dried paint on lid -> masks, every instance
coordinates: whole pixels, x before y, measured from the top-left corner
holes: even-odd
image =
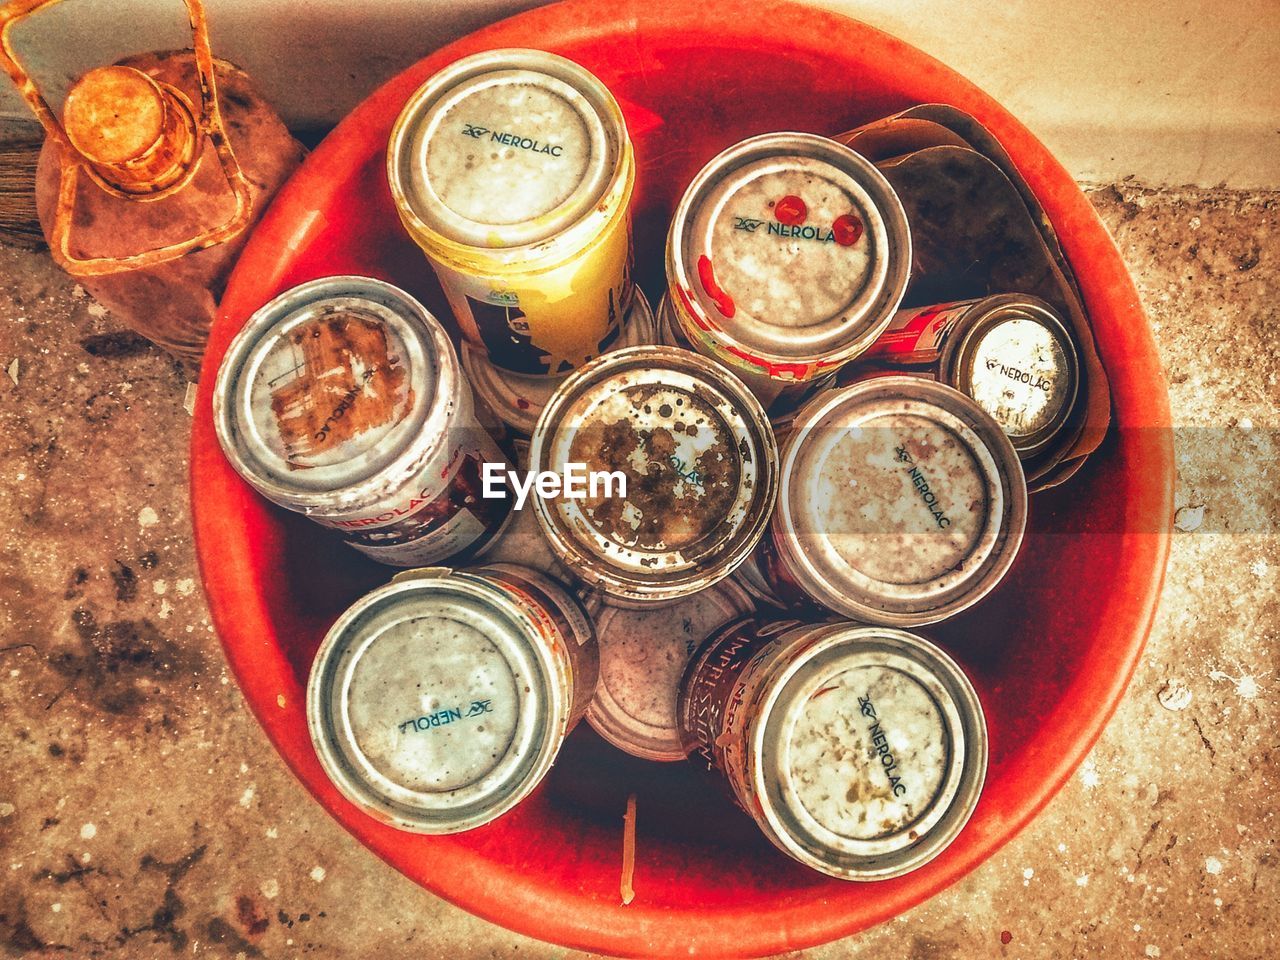
[[[220,442],[239,472],[273,500],[302,506],[354,488],[401,463],[421,458],[431,447],[445,443],[461,381],[457,358],[439,323],[411,297],[387,283],[360,277],[333,277],[296,286],[257,311],[233,341],[220,368],[215,394],[215,422]]]
[[[800,412],[783,455],[784,486],[778,514],[774,520],[775,546],[816,599],[847,616],[903,625],[932,622],[967,606],[993,587],[1013,561],[1026,519],[1025,483],[1016,453],[998,426],[964,394],[936,382],[908,377],[883,377],[821,396]]]
[[[909,231],[900,201],[880,172],[857,153],[824,137],[780,132],[747,140],[720,154],[702,170],[686,192],[674,216],[668,247],[668,276],[676,301],[698,327],[715,331],[715,338],[752,356],[775,361],[844,361],[866,348],[888,323],[904,292],[910,263]]]
[[[1050,441],[1071,412],[1078,390],[1078,362],[1071,336],[1051,308],[1035,298],[1011,295],[992,298],[981,305],[986,308],[951,355],[951,381],[997,421],[1024,457]]]
[[[682,676],[691,655],[721,625],[751,613],[754,607],[749,595],[730,580],[725,580],[705,590],[672,603],[640,609],[625,609],[597,602],[593,612],[600,652],[600,680],[586,718],[603,739],[629,754],[654,761],[675,761],[685,759],[677,722],[677,699]]]
[[[624,478],[626,495],[618,495],[621,484],[603,485],[583,498],[536,499],[537,512],[551,540],[585,580],[613,595],[639,600],[671,599],[701,589],[728,575],[749,553],[766,525],[776,490],[776,451],[772,433],[760,404],[741,382],[713,362],[687,351],[653,346],[628,348],[602,356],[572,375],[546,406],[532,437],[531,467],[563,474],[567,463],[583,464],[586,471]]]
[[[390,181],[402,211],[423,228],[456,243],[483,248],[511,248],[536,243],[563,232],[589,213],[613,184],[628,137],[616,102],[599,80],[574,62],[542,51],[509,49],[486,52],[462,59],[433,76],[412,96],[395,125],[388,157]]]
[[[918,636],[895,630],[839,625],[811,631],[799,644],[801,654],[785,655],[760,703],[761,715],[753,728],[751,753],[762,813],[780,846],[803,862],[831,874],[856,879],[879,879],[917,868],[948,845],[971,815],[984,781],[987,756],[986,728],[978,697],[964,674],[946,654]]]
[[[549,767],[559,743],[567,706],[555,666],[529,619],[500,589],[479,577],[439,570],[384,586],[353,605],[330,630],[315,660],[308,688],[308,715],[313,742],[329,777],[348,798],[372,814],[403,829],[425,833],[451,833],[488,823],[527,795]]]

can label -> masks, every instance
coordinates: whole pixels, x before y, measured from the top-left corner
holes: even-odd
[[[776,382],[771,386],[774,395],[793,384],[803,385],[843,364],[843,359],[809,361],[784,361],[765,358],[743,349],[723,342],[717,327],[696,304],[690,292],[678,286],[674,288],[675,295],[669,300],[675,317],[674,327],[700,352],[729,365],[734,372],[755,388],[753,377]]]
[[[742,671],[757,649],[753,644],[755,624],[748,618],[725,628],[708,640],[690,663],[681,694],[678,715],[680,740],[691,761],[708,770],[723,769],[724,743],[721,739],[726,714]]]
[[[801,624],[797,621],[787,620],[764,624],[746,617],[723,628],[707,639],[690,663],[682,685],[678,717],[681,742],[691,759],[708,769],[726,770],[726,751],[733,732],[739,732],[750,681],[774,637]],[[755,712],[748,706],[746,714]]]
[[[472,573],[498,583],[519,602],[522,609],[535,623],[540,634],[557,656],[563,658],[571,685],[571,700],[567,717],[566,732],[584,715],[595,691],[599,672],[597,647],[594,629],[576,601],[556,582],[537,571],[518,565],[503,563],[473,569]]]
[[[404,542],[385,541],[363,542],[353,537],[346,538],[354,548],[381,563],[398,566],[406,566],[433,563],[463,551],[485,535],[487,531],[485,524],[470,510],[461,508],[444,522],[420,536]]]
[[[560,376],[591,360],[614,344],[620,336],[623,316],[630,307],[634,292],[630,269],[631,258],[628,216],[619,216],[607,229],[600,242],[560,266],[538,273],[491,276],[462,271],[429,257],[464,337],[484,349],[494,365],[514,373],[537,376]]]
[[[749,726],[759,718],[758,701],[762,682],[776,661],[777,637],[804,626],[793,619],[765,624],[749,618],[730,625],[709,639],[691,663],[682,686],[678,712],[679,734],[683,748],[695,764],[709,771],[717,770],[723,775],[735,802],[748,814],[759,819],[762,811],[751,774],[751,757],[748,748]]]
[[[510,509],[510,500],[482,497],[481,465],[485,462],[504,462],[505,458],[487,433],[477,428],[470,430],[462,444],[454,448],[444,469],[429,463],[413,483],[405,488],[408,492],[379,512],[339,520],[312,516],[320,524],[340,530],[352,546],[381,563],[411,566],[430,564],[462,552],[478,549],[500,528]]]
[[[903,364],[931,364],[939,361],[949,333],[976,300],[966,300],[898,311],[883,334],[864,353],[864,358]]]

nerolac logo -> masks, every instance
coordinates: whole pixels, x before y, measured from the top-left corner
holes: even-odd
[[[462,135],[478,140],[487,136],[490,141],[528,151],[558,157],[563,154],[563,145],[543,143],[535,138],[526,137],[513,133],[495,130],[482,126],[464,121]]]
[[[851,246],[862,233],[860,225],[853,238],[849,239],[851,230],[842,234],[837,228],[839,221],[830,228],[818,227],[810,225],[796,225],[734,215],[733,229],[750,233],[754,233],[764,225],[767,234],[784,238],[801,239],[825,244],[834,243],[844,246]]]
[[[863,221],[853,213],[839,215],[828,228],[804,223],[808,215],[807,206],[799,196],[788,196],[770,204],[774,215],[772,219],[733,215],[733,229],[754,234],[764,225],[766,234],[789,239],[799,239],[826,244],[833,243],[843,246],[852,246],[860,239],[864,231]]]

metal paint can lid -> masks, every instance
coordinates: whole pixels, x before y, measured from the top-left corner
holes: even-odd
[[[389,182],[403,220],[420,239],[436,236],[466,247],[496,249],[524,247],[558,236],[582,221],[628,171],[629,142],[623,118],[614,98],[595,76],[571,60],[538,50],[500,49],[465,57],[434,75],[409,99],[394,128],[388,152]]]
[[[855,880],[880,880],[912,871],[935,857],[953,841],[973,813],[985,779],[989,744],[983,711],[972,683],[949,655],[920,636],[889,628],[839,624],[817,628],[801,628],[779,642],[780,653],[751,699],[758,713],[749,722],[747,775],[760,807],[758,819],[774,843],[801,862],[830,875]]]
[[[818,602],[846,616],[865,622],[904,626],[935,622],[968,607],[994,588],[1011,566],[1022,540],[1027,513],[1025,480],[1018,456],[1000,427],[966,395],[939,382],[910,376],[879,377],[821,395],[800,411],[782,453],[780,504],[772,522],[773,546],[793,579]]]
[[[748,593],[728,578],[703,591],[670,603],[640,609],[615,607],[597,598],[592,610],[600,653],[600,680],[586,715],[589,723],[602,738],[626,753],[653,761],[676,761],[685,759],[676,717],[678,692],[688,660],[705,639],[724,624],[750,614],[755,607]]]
[[[438,321],[410,295],[388,283],[364,277],[338,276],[308,282],[286,291],[253,314],[231,344],[220,368],[214,394],[214,421],[219,442],[237,472],[268,498],[289,508],[311,512],[350,511],[384,497],[420,464],[448,444],[450,431],[466,403],[458,358]]]
[[[1073,340],[1056,312],[1046,302],[1026,294],[992,296],[975,304],[965,316],[966,329],[949,344],[943,358],[946,380],[970,397],[997,421],[1024,459],[1035,454],[1051,442],[1072,413],[1079,388],[1078,358]]]
[[[461,349],[461,360],[468,379],[475,393],[477,401],[484,404],[508,427],[525,435],[531,435],[541,413],[555,391],[569,374],[554,376],[539,376],[525,375],[505,370],[495,365],[483,350],[464,340]],[[636,288],[629,308],[624,315],[620,337],[611,349],[652,344],[658,339],[654,314],[643,292]]]
[[[347,798],[377,818],[407,831],[436,834],[460,832],[491,822],[530,793],[550,767],[559,748],[572,699],[572,679],[541,635],[533,612],[496,582],[436,567],[413,573],[366,595],[343,614],[326,635],[313,664],[307,692],[307,713],[313,744],[330,779]]]
[[[554,548],[582,579],[619,601],[658,602],[692,594],[728,576],[749,554],[767,526],[777,492],[777,452],[770,425],[758,401],[738,379],[716,363],[692,352],[668,347],[646,346],[622,349],[597,358],[571,375],[547,404],[532,436],[530,469],[563,474],[567,464],[583,464],[587,473],[610,474],[625,480],[626,496],[617,496],[619,484],[600,484],[595,495],[534,500],[539,518]]]
[[[828,138],[804,133],[774,133],[748,139],[723,152],[707,164],[690,185],[675,212],[668,241],[667,270],[674,308],[714,347],[733,363],[778,368],[769,375],[788,380],[788,366],[836,366],[858,355],[885,329],[905,291],[911,260],[910,234],[902,204],[884,176],[860,154]],[[813,374],[804,371],[793,379],[809,379]]]

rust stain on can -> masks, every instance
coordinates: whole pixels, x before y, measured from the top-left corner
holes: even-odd
[[[643,384],[624,392],[632,412],[631,417],[603,418],[586,423],[576,432],[570,448],[573,461],[586,463],[591,470],[622,471],[629,479],[626,497],[588,497],[583,508],[603,535],[628,546],[683,548],[701,540],[723,524],[738,493],[741,475],[735,446],[717,421],[657,384]],[[698,452],[685,453],[686,445]]]
[[[353,314],[335,314],[291,335],[292,342],[302,354],[296,375],[271,390],[272,409],[292,468],[304,468],[310,465],[293,463],[293,458],[331,449],[361,433],[390,423],[402,402],[412,406],[412,388],[404,402],[397,399],[406,378],[398,357],[390,356],[384,326]]]

